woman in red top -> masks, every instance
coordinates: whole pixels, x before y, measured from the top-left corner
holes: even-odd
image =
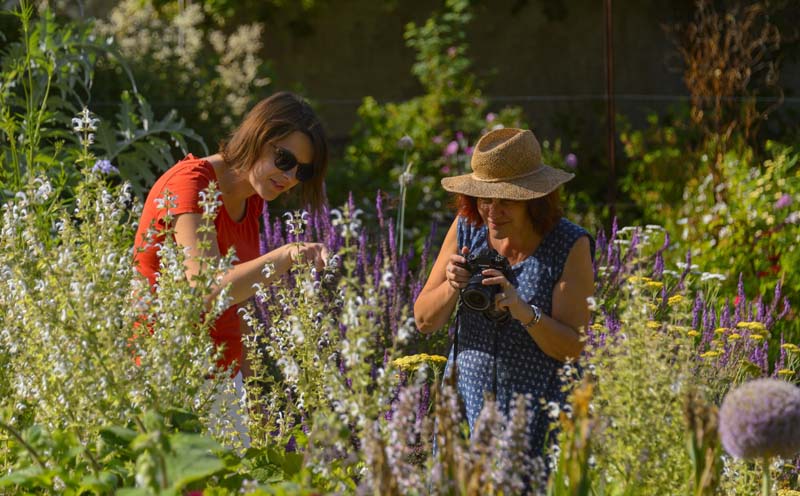
[[[189,155],[166,172],[157,180],[147,197],[135,239],[134,256],[138,269],[154,286],[159,269],[158,245],[163,239],[163,235],[148,242],[146,234],[150,226],[163,231],[166,209],[157,207],[166,190],[177,199],[170,213],[174,218],[175,242],[189,251],[185,274],[190,281],[201,270],[196,256],[219,256],[234,248],[238,260],[212,292],[209,302],[225,287],[229,285],[232,304],[217,320],[211,335],[216,345],[225,343],[223,365],[237,367],[242,358],[242,329],[244,325],[237,313],[237,305],[254,295],[256,283],[267,284],[284,274],[298,256],[322,268],[328,255],[326,248],[319,243],[309,243],[285,245],[259,256],[259,221],[264,201],[270,201],[299,184],[302,188],[303,199],[316,209],[323,201],[323,182],[328,160],[327,140],[319,120],[308,104],[291,93],[281,92],[259,102],[248,114],[227,142],[223,142],[219,153],[201,159]],[[206,189],[211,181],[216,181],[222,203],[215,219],[215,233],[205,234],[199,231],[202,221],[202,209],[198,204],[201,192]],[[263,275],[262,270],[268,262],[275,267],[268,279]],[[205,236],[210,243],[207,250],[199,249]]]

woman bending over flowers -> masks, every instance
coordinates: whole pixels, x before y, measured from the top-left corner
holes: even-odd
[[[237,305],[255,294],[254,284],[268,284],[288,271],[293,261],[299,257],[322,268],[328,255],[326,248],[318,243],[296,243],[285,245],[263,255],[259,255],[259,222],[264,203],[301,184],[303,199],[317,209],[323,201],[323,180],[327,169],[328,153],[327,140],[319,119],[307,103],[292,93],[282,92],[260,101],[245,117],[242,123],[221,146],[220,153],[201,158],[189,154],[160,177],[149,192],[135,237],[134,256],[138,270],[149,279],[151,286],[156,285],[159,268],[158,244],[164,239],[164,233],[148,240],[147,233],[152,224],[157,232],[164,229],[167,210],[161,203],[166,192],[175,197],[175,205],[168,209],[174,220],[174,235],[176,243],[189,251],[184,271],[189,281],[202,269],[196,257],[219,257],[234,247],[237,260],[213,290],[209,302],[224,288],[229,285],[232,304],[216,321],[211,336],[216,346],[224,344],[222,366],[237,368],[242,361],[242,329],[244,325],[237,313]],[[202,194],[212,181],[216,182],[222,204],[216,213],[214,233],[202,232]],[[261,270],[269,263],[275,268],[267,278]]]

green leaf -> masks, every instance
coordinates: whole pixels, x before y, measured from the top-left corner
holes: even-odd
[[[225,466],[222,460],[214,453],[222,450],[222,446],[211,438],[195,434],[179,433],[169,437],[174,452],[166,458],[167,472],[173,488],[179,490],[194,482],[200,481],[223,470]]]
[[[24,486],[43,487],[49,487],[51,483],[52,475],[50,471],[45,472],[39,466],[34,466],[14,471],[0,478],[0,488],[17,485]]]
[[[138,434],[136,431],[126,428],[118,426],[108,426],[100,429],[99,433],[103,440],[110,444],[122,447],[129,447],[132,441],[136,438]]]

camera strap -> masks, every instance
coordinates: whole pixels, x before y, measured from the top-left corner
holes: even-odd
[[[453,341],[453,362],[451,370],[451,375],[452,373],[454,379],[457,379],[457,374],[456,370],[457,366],[458,348],[458,338],[460,323],[461,306],[461,302],[460,297],[456,307],[455,323]]]
[[[497,387],[498,375],[497,371],[498,351],[498,336],[499,332],[497,323],[493,322],[494,333],[493,338],[493,363],[492,386],[492,390],[491,390],[495,400],[497,399]]]

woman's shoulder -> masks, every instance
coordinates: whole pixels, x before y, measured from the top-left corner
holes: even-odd
[[[571,221],[565,217],[562,217],[558,222],[554,230],[557,238],[562,246],[568,251],[572,249],[572,248],[578,240],[584,237],[588,238],[590,246],[590,251],[594,254],[594,239],[587,229],[578,224]]]

